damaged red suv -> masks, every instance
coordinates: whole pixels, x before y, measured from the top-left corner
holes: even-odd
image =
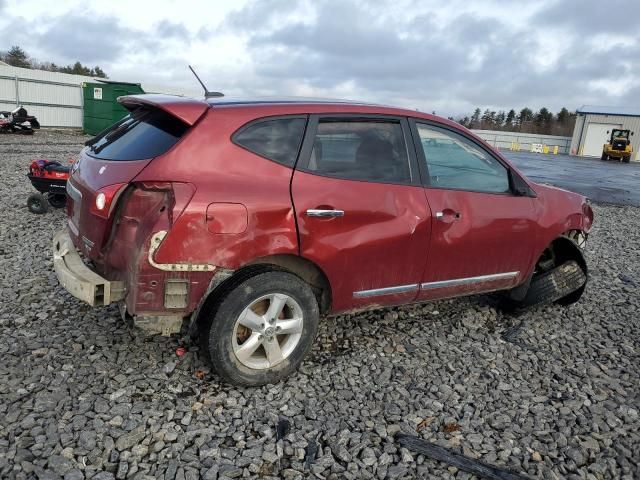
[[[498,152],[460,125],[435,116],[398,108],[338,101],[216,98],[204,100],[144,94],[119,99],[131,114],[86,144],[68,182],[68,228],[56,235],[53,244],[55,269],[62,285],[73,295],[96,307],[118,302],[124,317],[148,331],[169,334],[180,331],[185,319],[199,336],[219,376],[235,384],[256,385],[275,382],[292,372],[310,350],[321,316],[501,290],[512,303],[523,305],[551,300],[564,305],[578,300],[586,285],[586,264],[581,251],[594,216],[584,196],[528,181]]]

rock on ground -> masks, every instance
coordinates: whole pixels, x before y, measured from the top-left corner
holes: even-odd
[[[187,345],[187,355],[175,356],[179,338],[146,337],[125,327],[115,308],[90,309],[66,293],[55,280],[50,253],[51,236],[65,224],[62,210],[36,216],[26,211],[26,198],[33,190],[25,176],[30,159],[41,157],[65,161],[79,151],[84,138],[70,133],[39,131],[32,137],[0,136],[0,423],[0,478],[124,479],[129,478],[307,478],[469,478],[455,469],[399,448],[392,439],[399,432],[412,433],[495,465],[512,468],[536,478],[639,478],[640,440],[640,208],[595,205],[596,222],[587,249],[591,280],[582,301],[570,307],[546,306],[509,316],[496,310],[492,298],[484,296],[324,319],[314,350],[299,371],[281,384],[254,389],[239,389],[221,383],[210,371],[196,345]],[[290,430],[283,440],[276,440],[276,426],[283,417],[290,422]],[[201,369],[207,374],[202,381],[194,372]]]

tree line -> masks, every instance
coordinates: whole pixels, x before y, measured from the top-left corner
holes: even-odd
[[[541,108],[536,112],[526,106],[517,113],[514,109],[507,111],[501,110],[497,112],[487,109],[482,113],[480,108],[476,108],[472,115],[463,117],[455,120],[467,128],[542,134],[565,136],[572,136],[576,116],[575,112],[569,112],[564,106],[556,115],[545,107]]]
[[[31,57],[19,46],[13,46],[7,51],[0,51],[0,61],[4,62],[15,67],[43,70],[47,71],[81,75],[102,78],[108,78],[107,74],[98,66],[90,67],[83,65],[78,61],[72,65],[60,66],[52,62],[41,62]]]

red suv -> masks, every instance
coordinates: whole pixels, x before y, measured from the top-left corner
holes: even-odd
[[[121,97],[120,101],[131,114],[86,144],[68,182],[68,227],[54,238],[54,264],[59,280],[71,294],[95,307],[119,302],[123,316],[145,330],[166,334],[179,332],[185,318],[199,335],[216,371],[229,382],[251,386],[277,381],[295,370],[311,347],[320,316],[502,290],[513,303],[525,304],[545,300],[567,304],[578,300],[586,284],[586,266],[581,250],[594,217],[585,197],[528,181],[498,152],[460,125],[442,118],[405,109],[359,103],[305,99],[193,99],[156,95]]]

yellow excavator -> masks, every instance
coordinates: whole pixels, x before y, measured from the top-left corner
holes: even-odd
[[[634,133],[629,130],[617,129],[612,129],[610,138],[608,143],[604,144],[601,159],[605,161],[612,160],[618,160],[629,164],[633,152],[633,148],[631,144],[630,137]]]

